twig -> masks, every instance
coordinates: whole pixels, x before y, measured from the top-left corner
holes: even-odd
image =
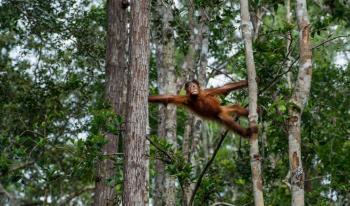
[[[339,35],[341,36],[337,36],[326,40],[317,45],[316,45],[311,48],[312,50],[317,48],[329,42],[339,38],[343,38],[344,37],[345,38],[350,37],[350,35]]]
[[[292,63],[287,70],[279,74],[271,81],[269,85],[265,87],[260,91],[259,90],[259,95],[260,95],[264,92],[269,89],[279,81],[281,77],[285,75],[286,74],[291,71],[295,63],[299,60],[299,55]]]
[[[27,161],[29,162],[24,162],[11,165],[8,171],[4,173],[1,173],[0,171],[0,177],[10,174],[11,172],[25,168],[28,166],[30,166],[34,164],[34,161]]]
[[[297,61],[299,60],[300,56],[298,56],[292,63],[289,68],[285,71],[279,74],[273,79],[269,85],[262,89],[259,93],[259,95],[263,93],[264,92],[269,89],[279,81],[281,77],[292,70],[292,68]],[[350,37],[350,35],[340,35],[326,40],[317,45],[313,46],[311,49],[313,50],[327,43],[339,38],[343,38]],[[283,64],[282,65],[283,67]]]
[[[148,137],[150,136],[146,136],[146,138],[154,147],[165,155],[169,158],[169,160],[173,161],[173,159],[171,155],[167,152],[161,148]]]
[[[189,205],[192,205],[195,196],[200,186],[202,180],[210,165],[211,165],[215,158],[226,136],[228,132],[228,130],[226,130],[221,136],[221,137],[218,144],[217,145],[212,156],[205,166],[200,175],[196,183],[190,199]]]
[[[79,191],[75,191],[72,193],[59,204],[61,206],[68,205],[69,202],[75,198],[86,192],[89,192],[94,190],[96,188],[94,187],[86,187]]]
[[[290,185],[289,181],[291,177],[291,174],[289,170],[286,176],[282,181],[284,183],[288,186],[289,190],[291,190],[291,183]]]
[[[34,164],[34,161],[29,161],[25,162],[16,164],[10,166],[9,172],[10,172],[21,169]]]
[[[235,81],[229,74],[225,72],[215,68],[211,66],[208,66],[209,68],[218,72],[219,73],[224,75],[230,79],[230,80]]]
[[[229,203],[223,202],[217,202],[211,205],[212,206],[221,206],[219,205],[228,206],[236,206],[234,205]]]

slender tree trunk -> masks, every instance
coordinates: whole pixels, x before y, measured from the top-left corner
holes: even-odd
[[[123,205],[148,205],[148,181],[149,175],[148,171],[149,167],[149,145],[146,139],[148,123],[148,79],[150,51],[149,44],[149,0],[131,0],[130,46],[130,66],[128,74],[128,89],[126,121],[126,134],[124,140],[124,168],[123,201]]]
[[[194,18],[195,9],[194,6],[194,1],[190,0],[187,5],[188,7],[188,17],[190,32],[190,45],[188,49],[187,54],[184,61],[182,65],[182,69],[183,75],[178,82],[178,86],[182,87],[187,80],[195,78],[195,72],[196,52],[199,47],[198,36],[195,35],[196,22]],[[189,163],[192,159],[192,154],[193,136],[194,132],[193,127],[196,117],[191,113],[189,113],[185,125],[183,140],[182,151],[185,158]],[[195,186],[190,182],[182,185],[183,189],[183,205],[188,206],[192,192],[192,186]]]
[[[193,0],[189,0],[187,4],[188,8],[188,17],[190,33],[190,45],[188,48],[188,50],[183,63],[181,67],[182,71],[182,75],[179,79],[178,77],[177,86],[178,86],[177,90],[179,90],[184,86],[185,82],[189,80],[190,79],[195,78],[195,70],[196,72],[195,65],[196,61],[198,56],[197,57],[197,52],[199,48],[199,41],[200,39],[197,33],[197,36],[195,32],[196,26],[196,21],[194,17],[195,10],[194,6],[194,2]]]
[[[183,136],[182,151],[185,161],[189,162],[191,158],[191,142],[192,124],[191,124],[194,120],[194,115],[190,113],[187,118],[185,125],[184,134]],[[191,195],[192,190],[191,186],[191,182],[186,182],[183,186],[182,184],[183,192],[183,201],[182,199],[183,206],[187,206],[189,203]]]
[[[207,17],[205,13],[205,8],[201,8],[201,18],[199,23],[194,19],[195,7],[194,3],[192,0],[188,2],[188,11],[189,25],[191,34],[190,39],[190,44],[188,52],[185,58],[185,62],[183,63],[182,68],[186,75],[182,79],[182,86],[184,81],[185,80],[192,79],[197,77],[197,79],[200,83],[201,87],[205,87],[206,83],[206,73],[208,46],[208,36]],[[196,167],[196,163],[194,159],[198,150],[198,145],[200,141],[202,133],[202,126],[203,122],[202,119],[190,113],[187,120],[184,134],[183,143],[183,154],[195,169]],[[184,185],[184,199],[183,204],[188,206],[193,190],[194,184],[192,183],[188,185]],[[199,59],[200,66],[197,70],[196,63]]]
[[[301,157],[301,114],[308,100],[311,85],[312,67],[312,54],[309,39],[310,24],[309,22],[307,10],[306,0],[296,0],[297,6],[296,13],[299,31],[299,53],[300,51],[299,70],[298,75],[291,101],[294,105],[289,110],[290,115],[288,123],[289,158],[291,175],[292,206],[304,206],[304,179],[305,175],[303,169]]]
[[[253,42],[254,42],[258,39],[259,33],[262,23],[262,19],[265,14],[265,12],[262,8],[262,6],[258,7],[255,12],[251,12],[250,16],[253,27],[253,31],[252,36]]]
[[[208,49],[209,45],[208,32],[209,29],[207,25],[207,16],[205,13],[205,8],[201,8],[201,17],[199,25],[198,23],[198,28],[199,32],[197,35],[197,39],[196,43],[201,45],[199,59],[199,67],[197,71],[196,70],[197,75],[197,79],[201,85],[199,85],[203,88],[205,88],[206,84],[206,69],[208,61],[207,60]],[[199,143],[201,139],[202,133],[203,122],[202,118],[198,117],[199,116],[194,116],[193,122],[192,125],[192,138],[191,153],[190,160],[194,168],[197,168],[194,159],[197,154],[198,148]]]
[[[292,64],[291,59],[291,52],[292,36],[291,31],[288,31],[287,37],[286,48],[286,58],[287,58],[285,71],[287,71],[286,77],[287,79],[288,88],[291,89],[292,85],[292,83],[291,72],[288,72],[289,68],[291,65]],[[285,0],[286,8],[286,17],[287,23],[291,24],[292,22],[292,18],[291,9],[290,0]]]
[[[116,152],[117,148],[117,140],[116,142],[117,136],[110,134],[105,134],[105,138],[107,139],[107,143],[103,146],[102,151],[105,156],[105,159],[101,160],[97,163],[97,173],[95,190],[94,201],[93,206],[105,206],[114,205],[116,200],[116,196],[114,187],[116,186],[112,182],[116,173],[115,171],[114,162],[111,158]]]
[[[249,127],[257,127],[258,118],[257,109],[257,90],[256,73],[254,60],[253,53],[252,42],[252,38],[251,23],[249,17],[249,9],[248,0],[241,0],[241,18],[242,30],[245,44],[246,62],[248,73],[249,102]],[[259,153],[258,137],[258,133],[254,133],[250,139],[250,151],[251,167],[254,199],[255,206],[264,206],[263,191],[263,186],[261,172],[261,156]]]
[[[174,32],[170,25],[170,23],[173,19],[172,11],[170,7],[165,5],[164,1],[158,1],[159,15],[162,19],[162,29],[161,36],[157,44],[157,58],[159,94],[176,94],[176,75],[174,57],[175,48],[174,47]],[[155,206],[161,206],[165,205],[174,206],[175,202],[176,189],[175,184],[176,178],[165,173],[165,164],[160,160],[156,160],[156,175],[155,180],[154,203]],[[159,113],[158,136],[165,139],[176,147],[176,106],[170,104],[168,105],[159,105]]]
[[[122,0],[109,0],[107,4],[108,26],[107,35],[106,68],[106,85],[105,90],[106,100],[111,104],[113,109],[117,114],[124,117],[125,109],[124,103],[126,98],[125,92],[126,88],[124,78],[123,78],[126,70],[127,62],[126,53],[127,31],[126,27],[127,19],[127,10],[122,5]],[[111,158],[117,151],[118,140],[116,135],[106,133],[105,136],[107,142],[102,149],[102,154],[106,156],[106,158],[98,162],[96,168],[96,182],[94,200],[93,205],[100,206],[115,205],[116,201],[115,185],[110,183],[115,179],[116,171],[114,162]]]

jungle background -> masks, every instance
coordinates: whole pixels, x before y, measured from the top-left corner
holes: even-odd
[[[107,2],[99,0],[0,0],[0,205],[105,205],[93,198],[99,181],[97,177],[102,161],[112,167],[112,174],[101,181],[113,190],[113,205],[122,205],[123,181],[123,115],[117,114],[105,100],[107,36]],[[308,0],[313,69],[310,96],[302,115],[301,146],[302,161],[305,175],[305,205],[350,205],[350,2],[345,0]],[[225,130],[216,123],[200,120],[180,107],[165,114],[173,116],[171,126],[161,125],[166,109],[162,106],[149,104],[149,199],[151,205],[161,205],[170,198],[172,205],[181,205],[184,199],[183,184],[194,184],[215,151],[216,156],[203,177],[194,200],[194,205],[254,205],[252,190],[249,150],[249,141],[232,133],[226,134],[221,146],[217,151],[216,147]],[[207,88],[221,86],[226,83],[247,78],[243,37],[241,33],[239,1],[231,0],[156,1],[150,0],[150,37],[149,94],[167,93],[184,94],[182,77],[180,83],[171,78],[180,78],[185,74],[200,80],[201,86]],[[286,17],[287,0],[250,0],[249,5],[250,16],[253,23],[253,44],[256,72],[260,80],[258,85],[259,125],[259,140],[265,205],[288,205],[291,200],[287,126],[289,102],[298,70],[298,28],[295,15],[295,1],[291,1],[291,22]],[[232,92],[222,100],[224,104],[237,103],[248,106],[248,89]],[[112,152],[107,154],[103,149],[108,143],[105,138],[106,130],[118,139]],[[128,83],[126,75],[120,75],[114,80]],[[172,131],[171,139],[163,138],[168,135],[158,128],[167,128],[167,132]],[[173,181],[172,186],[158,186],[165,181]],[[240,118],[240,124],[247,126],[247,119]]]

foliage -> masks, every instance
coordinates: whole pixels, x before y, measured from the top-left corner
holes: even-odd
[[[79,202],[85,204],[91,204],[91,186],[94,182],[95,161],[101,157],[100,148],[105,142],[100,133],[102,127],[115,132],[116,121],[107,125],[102,115],[110,116],[108,110],[99,107],[103,93],[103,79],[102,72],[104,57],[104,34],[105,16],[103,7],[88,6],[88,1],[36,1],[1,1],[0,6],[1,15],[0,38],[1,49],[0,60],[1,67],[0,76],[1,81],[0,86],[0,137],[1,147],[0,165],[1,175],[0,180],[3,187],[11,194],[22,194],[17,201],[26,204],[45,204],[44,201],[55,205],[64,203],[69,199],[73,205]],[[2,195],[0,204],[8,204],[8,197]],[[86,47],[87,43],[95,47],[91,48]],[[97,25],[102,28],[96,30]],[[90,194],[85,197],[84,192]],[[80,193],[81,198],[75,196]]]
[[[105,158],[99,150],[105,143],[102,133],[107,131],[119,136],[123,120],[114,114],[103,100],[104,82],[106,23],[105,1],[23,0],[1,0],[0,5],[0,185],[22,204],[57,205],[90,205],[92,201],[96,161]],[[302,158],[306,174],[306,205],[349,205],[350,153],[350,120],[349,109],[350,101],[349,26],[350,8],[341,0],[325,1],[307,1],[311,25],[311,40],[313,48],[313,77],[310,98],[302,117]],[[259,89],[259,104],[263,111],[260,117],[260,140],[266,205],[284,205],[291,200],[288,182],[288,145],[286,129],[289,108],[295,106],[289,101],[293,90],[287,87],[285,76],[286,62],[286,38],[289,31],[292,35],[290,72],[295,81],[298,67],[298,40],[297,25],[286,23],[284,1],[252,0],[250,6],[252,18],[259,8],[265,11],[258,37],[253,46],[257,73],[260,78]],[[212,1],[194,0],[195,21],[200,22],[200,9],[205,8],[209,27],[208,77],[222,83],[222,73],[232,74],[233,79],[246,79],[244,47],[240,32],[239,1],[216,0]],[[237,205],[253,205],[250,175],[249,142],[231,134],[224,142],[215,160],[204,177],[195,199],[195,205],[210,205],[216,202],[226,202]],[[183,109],[177,109],[177,146],[156,137],[157,119],[157,106],[150,105],[151,139],[158,148],[152,146],[150,178],[154,178],[154,159],[159,158],[167,162],[166,171],[182,184],[194,183],[212,153],[220,126],[214,123],[206,124],[195,160],[195,167],[184,160],[181,148],[187,112]],[[172,5],[172,1],[162,1],[173,9],[174,20],[170,23],[175,31],[175,59],[177,72],[181,76],[181,66],[188,51],[191,30],[188,21],[188,1],[177,1],[176,5]],[[157,76],[156,59],[153,49],[150,65],[150,94],[156,93],[157,87],[156,80]],[[158,10],[156,1],[152,1],[152,39],[157,39],[162,17],[153,15]],[[122,156],[118,154],[115,158],[118,174],[110,183],[115,185],[120,196],[122,188]],[[247,90],[232,93],[222,102],[228,104],[234,102],[247,105]],[[10,205],[10,199],[1,192],[0,205]],[[177,201],[181,202],[181,188],[179,183]],[[154,40],[151,49],[157,46]]]

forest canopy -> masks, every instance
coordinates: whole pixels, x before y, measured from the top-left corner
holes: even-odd
[[[139,205],[130,203],[124,191],[142,186],[126,184],[129,165],[139,168],[140,175],[147,192],[145,205],[288,205],[295,196],[294,189],[298,181],[305,197],[305,205],[350,205],[350,3],[345,0],[307,0],[308,24],[304,26],[298,15],[301,0],[251,0],[247,2],[243,0],[139,0],[0,0],[0,205]],[[197,116],[183,108],[165,104],[147,104],[147,95],[185,95],[184,84],[196,78],[202,88],[212,88],[242,80],[257,83],[256,95],[256,122],[259,132],[256,137],[257,156],[252,157],[252,142],[232,132],[227,132],[224,126]],[[253,92],[250,86],[219,97],[223,105],[238,104],[245,108],[251,108]],[[298,180],[291,156],[291,140],[293,117],[299,117],[298,159],[302,174]],[[248,40],[251,40],[254,68],[258,81],[248,72]],[[305,98],[299,97],[301,76],[310,83],[309,91],[305,91]],[[252,124],[253,114],[247,118],[235,117],[235,121],[247,128]],[[263,193],[263,204],[256,203],[256,189],[259,185]],[[244,25],[242,2],[249,3],[246,14],[250,22]],[[254,174],[262,178],[260,186],[253,178]],[[303,35],[309,39],[306,47],[301,42]],[[260,170],[252,170],[254,157]],[[303,64],[310,68],[303,77]],[[144,139],[137,143],[139,135]]]

